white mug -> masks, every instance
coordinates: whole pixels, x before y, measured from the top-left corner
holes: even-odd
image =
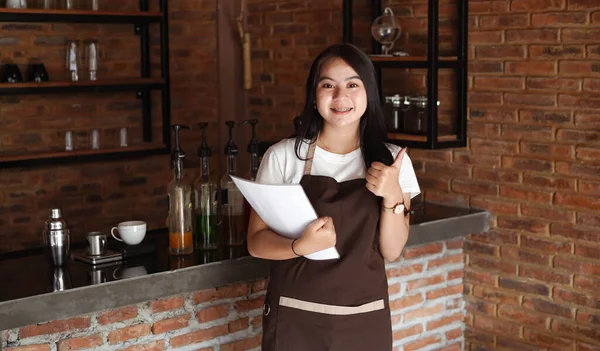
[[[129,245],[136,245],[140,243],[143,239],[145,235],[147,226],[146,222],[142,221],[129,221],[125,222],[122,222],[117,225],[118,226],[111,229],[111,234],[116,240],[124,242]],[[116,229],[119,234],[120,238],[116,236],[114,232]]]

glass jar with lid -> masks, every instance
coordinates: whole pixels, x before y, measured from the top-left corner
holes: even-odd
[[[408,108],[409,101],[407,96],[401,96],[398,94],[391,96],[385,96],[384,114],[387,128],[389,132],[393,133],[397,133],[402,132],[404,128],[403,115],[404,111]]]
[[[404,113],[403,123],[404,131],[413,134],[427,134],[428,128],[427,122],[428,102],[428,96],[420,95],[418,96],[412,96],[408,97],[408,109]],[[439,106],[439,101],[437,101],[437,105]]]

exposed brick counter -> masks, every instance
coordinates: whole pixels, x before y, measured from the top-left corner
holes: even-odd
[[[0,324],[2,347],[15,351],[88,349],[102,346],[102,350],[155,350],[170,349],[193,350],[237,350],[258,349],[260,344],[262,307],[268,272],[268,262],[250,257],[242,257],[104,283],[6,301],[0,303]],[[427,205],[424,212],[413,214],[410,240],[400,259],[387,265],[395,344],[398,350],[418,350],[422,348],[445,347],[449,350],[461,350],[464,344],[463,331],[465,311],[463,297],[463,236],[487,231],[490,215],[486,212]]]

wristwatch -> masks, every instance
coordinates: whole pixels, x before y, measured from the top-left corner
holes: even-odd
[[[391,212],[395,214],[402,214],[407,215],[409,211],[406,207],[403,202],[399,202],[394,205],[391,207],[386,207],[382,201],[381,207],[382,205],[382,210],[385,212]]]

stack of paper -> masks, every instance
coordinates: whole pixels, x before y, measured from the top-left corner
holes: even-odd
[[[273,185],[261,184],[231,175],[231,178],[254,210],[272,231],[286,237],[295,239],[300,237],[308,225],[319,217],[316,213],[300,184],[291,184]],[[304,256],[310,259],[317,260],[336,259],[341,257],[334,246],[333,247]]]

